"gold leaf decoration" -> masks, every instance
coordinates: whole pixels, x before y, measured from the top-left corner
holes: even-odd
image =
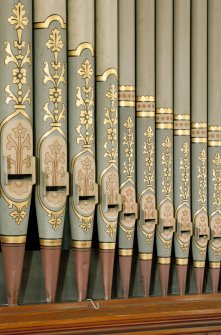
[[[214,168],[212,169],[213,179],[212,177],[214,191],[213,198],[213,206],[214,206],[216,210],[221,210],[221,157],[220,152],[216,152],[213,160]]]
[[[118,113],[118,111],[116,106],[115,105],[117,101],[118,97],[116,86],[112,84],[109,90],[106,94],[106,96],[111,102],[111,107],[107,108],[105,108],[105,114],[104,125],[107,125],[107,140],[104,145],[104,147],[106,150],[104,157],[108,157],[109,159],[109,163],[115,163],[118,155],[117,138]]]
[[[152,139],[153,137],[153,131],[151,127],[149,125],[148,127],[144,134],[147,140],[144,143],[144,150],[143,152],[145,156],[145,163],[146,169],[144,172],[144,181],[146,184],[147,189],[152,188],[153,188],[154,178],[153,160],[154,150]]]
[[[167,197],[170,197],[172,190],[172,183],[171,179],[172,169],[172,151],[171,153],[172,144],[169,137],[167,136],[162,144],[164,151],[162,154],[163,176],[164,175],[165,178],[162,183],[163,189],[162,187],[162,192],[165,193],[166,198]]]
[[[127,130],[127,132],[123,134],[123,138],[124,140],[123,144],[125,147],[125,149],[124,149],[126,161],[124,163],[124,168],[123,173],[126,174],[128,179],[131,179],[134,172],[133,149],[134,143],[134,135],[132,131],[134,126],[133,122],[131,117],[129,116],[124,124],[124,126]]]
[[[77,87],[77,92],[76,97],[77,95],[76,106],[81,107],[80,116],[80,125],[75,129],[79,135],[77,139],[78,144],[82,142],[84,147],[90,147],[94,142],[94,129],[93,120],[94,98],[94,89],[91,85],[90,81],[92,77],[93,73],[92,67],[88,59],[86,59],[81,66],[77,72],[85,81],[85,85],[81,87]]]
[[[198,201],[202,207],[206,205],[207,197],[206,189],[207,183],[207,169],[206,164],[207,160],[206,153],[205,149],[202,149],[198,158],[200,163],[197,167],[198,172],[199,188],[199,197]]]
[[[189,146],[187,142],[185,142],[181,148],[181,152],[183,153],[183,157],[180,160],[180,170],[182,170],[181,180],[182,184],[180,187],[180,192],[181,190],[180,196],[183,200],[184,202],[187,201],[190,195],[189,176],[189,168],[190,164],[189,159]]]
[[[45,122],[49,119],[53,122],[49,125],[59,127],[62,125],[60,121],[65,120],[65,106],[62,102],[63,97],[62,95],[63,91],[60,84],[65,83],[65,62],[61,63],[59,60],[59,54],[64,45],[63,40],[62,42],[60,31],[56,28],[52,30],[46,45],[51,52],[53,53],[54,59],[49,66],[49,62],[44,62],[44,72],[45,74],[43,82],[44,84],[51,83],[53,87],[50,87],[48,92],[49,94],[49,99],[50,103],[46,102],[43,108],[46,113],[43,118]]]

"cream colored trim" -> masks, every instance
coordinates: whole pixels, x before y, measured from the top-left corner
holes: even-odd
[[[22,244],[26,243],[26,238],[27,238],[26,234],[24,237],[24,235],[20,236],[11,236],[1,235],[0,239],[1,241],[1,243],[12,244]]]
[[[152,260],[153,256],[153,254],[149,253],[139,253],[139,259],[142,260]]]
[[[132,256],[133,254],[133,249],[119,249],[118,252],[119,256]]]
[[[72,243],[72,247],[78,249],[76,248],[83,249],[90,249],[92,244],[92,241],[77,241],[73,240]]]
[[[62,244],[62,239],[40,239],[40,246],[51,246],[49,247],[61,246]]]
[[[114,242],[100,242],[99,244],[99,248],[103,250],[114,250],[116,245]]]

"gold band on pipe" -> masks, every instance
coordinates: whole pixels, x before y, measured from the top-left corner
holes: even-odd
[[[191,124],[191,128],[194,129],[200,129],[207,128],[207,123],[205,122],[201,123],[193,122]]]
[[[133,249],[119,249],[118,252],[119,256],[132,256],[133,254]]]
[[[208,126],[208,130],[211,131],[221,131],[221,126]]]
[[[193,266],[197,268],[204,268],[205,266],[205,261],[193,261]]]
[[[171,108],[157,108],[156,111],[157,114],[173,114],[173,109]]]
[[[213,269],[220,269],[220,262],[209,262],[209,267]]]
[[[114,250],[116,245],[114,242],[109,242],[111,243],[107,242],[100,242],[99,244],[99,248],[103,250]]]
[[[26,242],[27,235],[26,237],[26,235],[20,236],[10,236],[2,235],[0,238],[1,239],[1,243],[12,244],[25,244]]]
[[[136,101],[139,102],[155,102],[155,96],[136,96]]]
[[[221,147],[221,141],[212,141],[208,140],[208,146],[211,147]]]
[[[176,258],[176,264],[179,265],[183,265],[181,266],[188,265],[188,258]]]
[[[125,101],[121,100],[119,101],[118,102],[118,106],[121,107],[135,107],[135,101]]]
[[[83,249],[90,249],[92,244],[92,241],[74,241],[73,239],[72,243],[72,247],[78,249],[76,248]]]
[[[58,15],[50,15],[44,22],[40,22],[34,23],[34,29],[46,29],[50,26],[51,22],[56,21],[60,22],[61,28],[66,29],[67,26],[62,17]]]
[[[80,44],[79,44],[76,49],[72,50],[68,50],[68,56],[71,57],[75,57],[80,56],[83,50],[87,49],[91,51],[92,56],[94,56],[94,47],[92,46],[93,45],[87,42],[85,42]]]
[[[192,143],[207,143],[207,138],[202,138],[204,137],[200,138],[202,137],[192,137],[191,140]]]
[[[189,121],[190,119],[190,114],[176,114],[178,115],[174,115],[174,120],[185,121]]]
[[[173,129],[173,124],[171,123],[156,123],[156,129]]]
[[[100,81],[105,82],[110,75],[115,75],[118,79],[118,74],[116,69],[114,68],[110,68],[106,70],[105,70],[103,74],[101,75],[97,75],[96,77],[96,81]]]
[[[153,256],[153,254],[149,253],[139,253],[139,259],[142,260],[152,260]]]
[[[136,117],[142,117],[140,118],[145,117],[155,117],[155,112],[136,112]]]
[[[159,257],[158,260],[158,264],[165,265],[167,265],[171,263],[171,258],[163,258]]]
[[[190,130],[184,129],[174,129],[174,135],[185,136],[189,136],[190,134]]]
[[[123,92],[126,91],[130,91],[134,92],[135,90],[135,86],[129,85],[119,85],[118,88],[118,90]]]
[[[45,246],[52,247],[61,246],[62,244],[62,239],[40,239],[40,246]]]

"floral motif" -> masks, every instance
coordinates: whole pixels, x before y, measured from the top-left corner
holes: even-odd
[[[145,156],[145,163],[146,169],[144,172],[144,181],[146,184],[147,189],[151,188],[153,187],[154,179],[153,160],[154,149],[152,140],[153,134],[152,128],[149,125],[147,129],[144,133],[145,138],[146,136],[146,142],[144,142],[144,147],[143,145],[144,150],[143,152]]]
[[[219,152],[216,152],[213,161],[214,167],[212,171],[213,177],[212,179],[213,183],[214,192],[213,197],[213,206],[214,206],[216,210],[221,210],[221,156]]]
[[[80,229],[81,227],[85,234],[86,234],[91,230],[93,222],[93,217],[88,217],[90,218],[84,217],[82,217],[78,220],[83,223],[80,224]]]
[[[8,20],[10,24],[15,25],[15,29],[18,30],[23,30],[25,25],[26,27],[29,22],[28,18],[25,15],[24,5],[19,1],[17,4],[15,4],[13,11],[14,16],[11,16]]]
[[[76,98],[77,96],[76,105],[77,107],[81,107],[80,116],[80,125],[75,129],[79,135],[77,139],[78,144],[82,142],[83,147],[91,147],[91,144],[94,143],[94,127],[93,120],[94,98],[94,89],[91,85],[90,80],[93,74],[92,66],[91,66],[90,62],[86,59],[77,72],[85,81],[85,85],[81,87],[77,87],[77,91]]]
[[[11,156],[8,156],[8,167],[10,170],[13,165],[15,168],[15,174],[20,174],[24,171],[22,171],[24,164],[27,168],[31,166],[31,159],[30,155],[24,154],[24,151],[26,147],[29,151],[31,148],[30,136],[28,133],[26,136],[27,129],[23,127],[21,123],[19,123],[17,127],[13,128],[12,130],[14,134],[9,134],[7,137],[8,142],[6,144],[6,148],[9,150],[14,149],[16,159],[11,158]]]
[[[199,156],[200,165],[198,165],[197,170],[198,170],[199,188],[199,197],[198,202],[202,205],[200,206],[204,206],[206,205],[207,197],[206,186],[207,188],[207,171],[206,162],[207,160],[206,153],[205,149],[202,149]]]
[[[50,218],[49,223],[55,231],[57,230],[62,222],[62,218],[64,214],[64,209],[60,210],[62,211],[56,212],[52,212],[48,213],[48,217]]]
[[[49,100],[52,104],[46,103],[43,108],[46,113],[43,118],[44,121],[47,121],[47,119],[51,119],[52,123],[49,125],[59,127],[61,126],[61,121],[65,119],[65,106],[62,102],[62,95],[63,91],[60,84],[65,83],[65,63],[61,63],[58,59],[59,54],[61,50],[64,46],[64,44],[61,38],[60,31],[56,28],[52,29],[49,40],[47,41],[46,46],[50,49],[54,56],[54,60],[49,65],[49,61],[44,63],[44,70],[45,74],[44,78],[43,83],[46,84],[50,82],[53,86],[52,88],[49,88]]]
[[[124,140],[123,144],[125,147],[124,152],[125,150],[125,154],[126,160],[124,163],[124,168],[123,173],[127,174],[127,178],[130,179],[132,178],[132,174],[134,173],[134,163],[133,159],[134,143],[134,136],[133,131],[134,125],[131,117],[129,116],[124,124],[124,126],[127,130],[127,132],[123,134],[123,138]]]
[[[170,197],[172,190],[172,183],[171,178],[172,170],[171,165],[172,167],[172,151],[171,153],[172,144],[169,137],[167,136],[162,144],[164,151],[162,154],[162,165],[164,166],[163,171],[165,179],[163,180],[162,185],[163,185],[162,192],[166,194],[165,195],[166,197]]]
[[[11,25],[14,25],[17,35],[17,40],[13,42],[14,49],[18,49],[16,53],[12,51],[12,46],[7,40],[5,43],[5,48],[6,54],[5,63],[7,66],[10,62],[15,66],[12,70],[12,77],[13,75],[12,83],[17,85],[17,91],[11,88],[12,85],[6,85],[5,91],[8,95],[6,99],[7,104],[12,101],[14,102],[14,105],[22,105],[22,106],[26,103],[30,104],[30,94],[31,90],[29,85],[25,90],[24,86],[27,82],[26,77],[26,71],[25,66],[31,64],[30,52],[31,52],[30,46],[29,42],[26,47],[26,42],[22,40],[23,29],[29,22],[28,18],[25,16],[25,12],[24,5],[19,2],[13,7],[13,12],[14,16],[11,16],[8,20]]]
[[[182,201],[187,201],[190,195],[189,176],[189,164],[190,166],[189,159],[189,146],[187,142],[185,142],[182,147],[181,150],[182,154],[183,152],[183,156],[180,160],[180,170],[182,170],[181,178],[182,184],[180,187],[181,192],[180,197],[184,200]]]
[[[65,153],[60,151],[62,151],[62,147],[63,146],[59,145],[58,141],[56,141],[51,145],[49,146],[50,150],[50,154],[49,152],[46,153],[45,158],[45,163],[47,166],[45,170],[46,174],[46,178],[51,178],[52,180],[52,186],[57,186],[59,177],[64,177],[65,171],[64,165],[65,163]]]
[[[108,157],[109,159],[109,163],[111,163],[115,162],[118,155],[117,139],[117,135],[118,115],[117,108],[115,105],[117,101],[117,96],[118,98],[116,87],[113,83],[109,90],[106,94],[106,96],[111,102],[111,107],[109,108],[105,108],[105,114],[104,125],[108,125],[107,132],[107,140],[104,145],[104,147],[106,150],[104,157]]]

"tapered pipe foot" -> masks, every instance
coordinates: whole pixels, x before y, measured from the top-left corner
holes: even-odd
[[[128,298],[129,294],[130,281],[131,273],[132,260],[132,256],[119,256],[119,260],[120,272],[121,280],[122,294],[124,299]]]
[[[80,301],[85,300],[87,295],[87,291],[89,274],[90,265],[91,249],[85,249],[87,250],[81,249],[74,249],[73,252],[74,258],[75,272],[77,289],[78,299]]]
[[[141,278],[143,290],[143,296],[145,297],[149,296],[150,286],[151,271],[152,265],[152,260],[153,259],[147,260],[140,259],[139,262],[140,264]]]
[[[184,295],[185,294],[186,286],[186,281],[188,265],[188,259],[177,259],[176,269],[177,273],[178,283],[179,291],[180,295]],[[183,263],[187,263],[185,264],[178,264],[182,262],[181,261],[183,261]]]
[[[25,248],[25,244],[16,244],[2,243],[1,245],[2,249],[3,265],[4,269],[6,286],[7,294],[7,300],[9,305],[17,305],[20,288],[22,272],[24,258]]]
[[[100,256],[102,273],[103,277],[104,295],[104,299],[107,300],[111,299],[112,285],[113,273],[114,261],[115,251],[113,250],[100,250]]]
[[[200,294],[204,291],[203,290],[204,274],[205,268],[203,267],[194,267],[195,281],[196,291],[199,295]]]
[[[52,246],[48,247],[46,246],[42,247],[41,245],[41,252],[43,268],[45,284],[45,286],[46,302],[51,303],[55,302],[57,283],[58,279],[59,267],[61,250],[61,246],[52,247]]]
[[[162,294],[164,296],[166,296],[168,292],[169,275],[170,273],[170,264],[158,264],[159,273],[160,277],[160,281]]]
[[[220,267],[215,268],[211,267],[210,266],[210,271],[211,283],[212,293],[217,293],[218,291],[219,283],[220,271]]]

